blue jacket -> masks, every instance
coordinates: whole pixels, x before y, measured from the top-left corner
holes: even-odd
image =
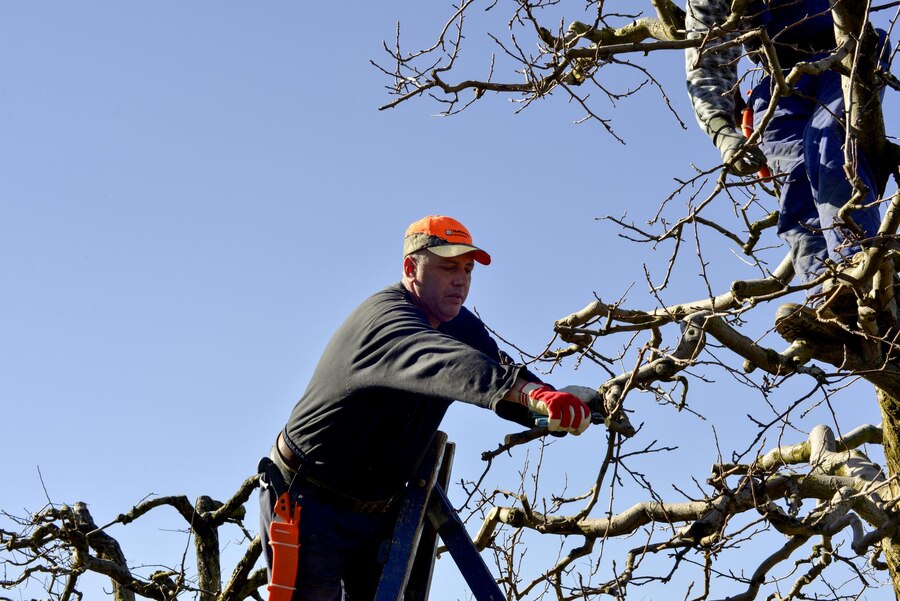
[[[834,48],[834,25],[828,0],[752,0],[736,30],[728,33],[702,48],[690,48],[685,53],[687,86],[698,122],[712,139],[713,133],[707,125],[713,117],[720,116],[733,121],[735,106],[733,95],[738,83],[737,65],[744,49],[737,45],[726,48],[717,48],[743,33],[762,26],[775,46],[782,68],[789,68],[799,61],[813,59],[815,54]],[[709,31],[725,23],[731,12],[731,0],[688,0],[686,8],[686,26],[688,38],[696,39],[706,36]],[[756,48],[751,46],[746,49],[754,58]]]

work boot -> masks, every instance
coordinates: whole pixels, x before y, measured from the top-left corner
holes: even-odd
[[[815,309],[820,318],[838,321],[851,327],[856,325],[859,307],[856,293],[849,285],[833,280],[828,280],[823,284],[822,301]]]
[[[837,319],[844,323],[854,323],[858,308],[857,297],[853,288],[848,281],[843,281],[836,276],[823,282],[821,297],[824,301],[817,309],[820,316],[829,319]],[[845,275],[854,279],[859,276],[859,271],[863,265],[866,255],[861,251],[854,254],[835,266],[836,273]]]
[[[845,344],[852,341],[852,335],[838,323],[822,320],[812,308],[795,303],[787,303],[780,306],[776,313],[775,322],[775,329],[787,342],[792,343],[799,339],[805,340],[811,344],[822,343],[832,344],[838,342]]]

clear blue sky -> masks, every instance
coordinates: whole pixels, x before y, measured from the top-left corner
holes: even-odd
[[[685,97],[681,54],[674,52],[641,61],[655,70],[687,129],[681,127],[651,87],[613,105],[594,91],[594,105],[628,143],[621,146],[597,124],[574,125],[583,112],[559,93],[517,115],[507,99],[489,95],[459,117],[437,118],[438,104],[421,99],[381,113],[389,82],[369,61],[389,62],[380,45],[394,39],[396,21],[402,21],[409,49],[429,43],[452,12],[444,3],[405,0],[347,5],[336,3],[155,2],[4,3],[0,9],[0,389],[4,424],[2,508],[17,515],[53,503],[88,502],[97,522],[105,522],[151,494],[227,497],[252,473],[302,391],[330,334],[359,300],[400,278],[402,233],[408,223],[426,214],[447,213],[463,221],[495,262],[476,271],[469,303],[501,335],[530,352],[539,352],[551,338],[553,321],[590,303],[594,293],[612,301],[630,290],[626,307],[650,307],[642,265],[665,260],[669,249],[625,244],[600,217],[611,213],[645,221],[694,165],[712,167],[719,156],[694,122]],[[736,432],[724,452],[750,444],[743,415],[766,410],[764,401],[720,371],[706,374],[717,382],[692,388],[691,406],[711,421],[659,407],[647,396],[633,397],[634,421],[648,423],[635,449],[655,439],[682,449],[665,466],[647,460],[637,468],[689,486],[692,475],[702,481],[716,457],[714,432]],[[473,407],[453,407],[443,427],[458,444],[454,478],[476,478],[482,469],[479,455],[514,428]],[[133,564],[178,562],[186,541],[179,518],[163,509],[142,528],[113,530]],[[577,439],[565,438],[548,451],[546,474],[569,471],[569,492],[580,492],[593,476],[606,440],[600,427]],[[714,281],[721,291],[732,278],[755,276],[727,245],[709,235],[704,252],[723,269]],[[697,260],[687,261],[665,299],[667,303],[705,296]],[[600,385],[604,372],[571,362],[546,377],[554,384]],[[466,595],[452,564],[441,560],[435,578],[443,600]],[[475,18],[469,41],[480,77],[487,72],[490,47]],[[515,489],[521,453],[497,465],[492,476],[500,488]],[[621,92],[637,81],[634,70],[607,69],[610,87]],[[638,489],[614,499],[616,512],[647,495]],[[558,549],[556,540],[535,544],[534,556]],[[776,307],[767,306],[755,331],[764,332]],[[625,341],[610,340],[602,350],[613,356]],[[103,581],[87,579],[85,590],[97,592]],[[772,249],[767,256],[777,262],[784,249]],[[867,407],[860,421],[878,421]],[[681,500],[665,482],[659,491]]]

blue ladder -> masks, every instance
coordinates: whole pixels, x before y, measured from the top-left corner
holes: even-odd
[[[394,531],[388,556],[375,597],[375,601],[427,601],[439,535],[477,601],[506,601],[505,596],[474,545],[457,513],[448,500],[444,488],[448,484],[455,444],[448,442],[446,433],[438,432],[416,476],[409,484]]]

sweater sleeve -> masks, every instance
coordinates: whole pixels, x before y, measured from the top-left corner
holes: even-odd
[[[408,302],[396,302],[395,298],[388,297],[380,302],[374,303],[358,318],[360,340],[354,356],[346,358],[350,361],[350,389],[384,388],[451,401],[457,400],[492,409],[512,387],[523,368],[513,365],[502,365],[498,360],[496,344],[484,350],[496,352],[493,356],[449,334],[431,327],[420,311]]]
[[[732,94],[737,82],[737,64],[742,52],[739,45],[723,49],[717,48],[724,43],[733,40],[737,34],[732,32],[699,48],[688,48],[685,53],[687,86],[696,118],[701,127],[712,140],[715,133],[710,129],[710,121],[717,116],[734,123],[734,102]],[[724,23],[730,14],[730,3],[726,0],[687,0],[685,25],[688,39],[702,39],[708,34],[709,30]]]
[[[515,361],[506,353],[502,351],[481,320],[470,311],[464,307],[456,318],[441,326],[440,330],[469,345],[479,350],[502,365],[515,365]],[[528,408],[517,403],[507,402],[496,402],[493,408],[494,412],[501,418],[518,424],[525,427],[534,427],[534,419]],[[541,382],[540,378],[522,365],[517,376],[524,380],[532,382]]]

